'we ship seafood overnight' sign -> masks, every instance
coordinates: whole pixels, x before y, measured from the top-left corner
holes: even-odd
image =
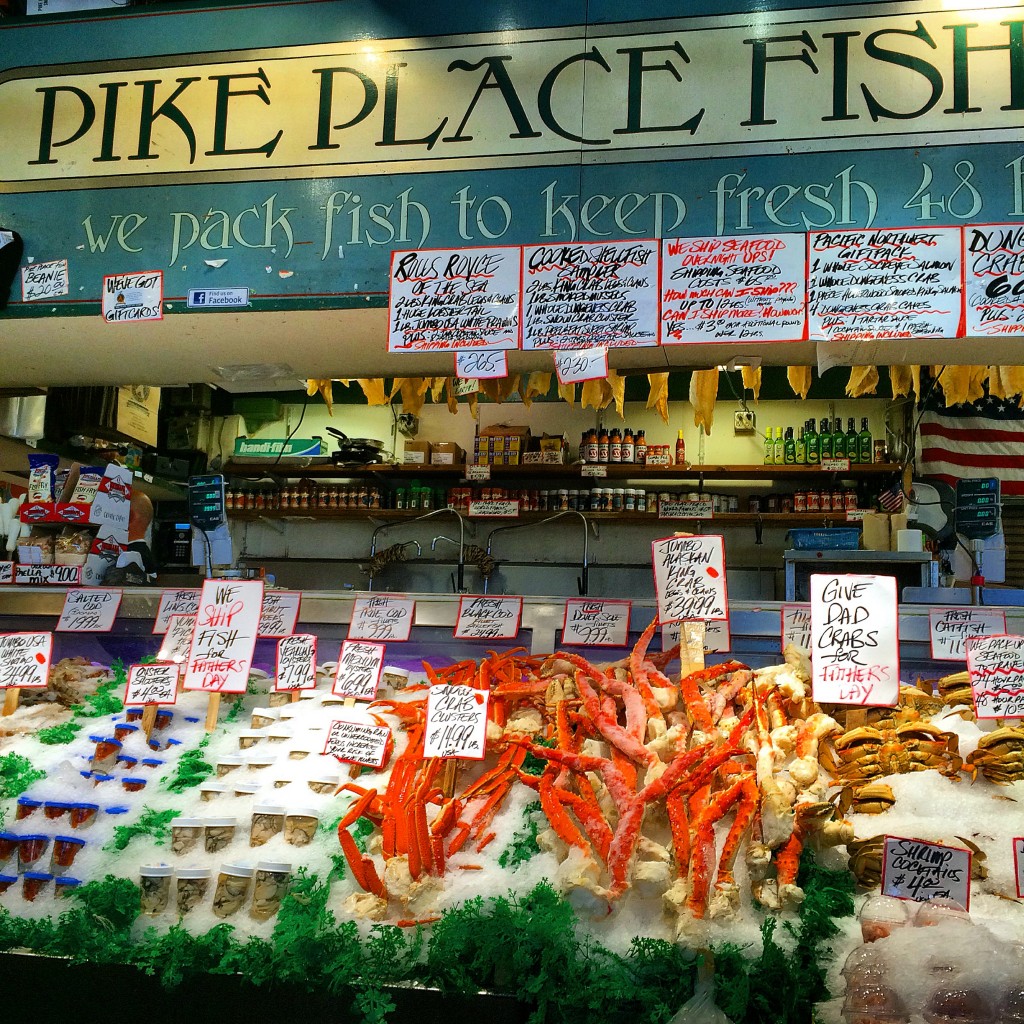
[[[968,669],[977,719],[987,719],[1024,717],[1024,636],[1001,635],[968,640],[966,645]]]

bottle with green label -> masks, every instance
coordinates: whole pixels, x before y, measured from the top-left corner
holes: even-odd
[[[831,432],[829,428],[829,422],[827,418],[822,418],[820,423],[819,442],[819,452],[821,460],[833,458],[833,440]]]
[[[801,465],[806,465],[806,459],[805,426],[799,426],[798,431],[795,448],[795,454],[796,464]]]
[[[773,427],[767,427],[764,440],[764,465],[773,465],[775,462],[773,432]]]
[[[820,464],[820,445],[819,436],[815,429],[815,419],[812,417],[808,419],[805,435],[806,460],[808,465],[816,465]]]
[[[859,461],[862,463],[871,463],[873,460],[873,439],[868,426],[868,417],[863,417],[861,423],[861,430],[858,437],[859,443]]]
[[[837,459],[845,458],[847,454],[846,445],[846,436],[843,431],[842,427],[841,418],[837,416],[834,420],[834,426],[832,438],[833,457]]]
[[[784,465],[795,465],[797,461],[796,458],[796,445],[793,433],[793,429],[791,426],[786,428],[785,432],[784,447]]]
[[[774,441],[774,457],[773,461],[775,465],[783,465],[785,460],[784,457],[784,448],[783,431],[782,427],[776,427]]]
[[[860,461],[859,437],[853,417],[849,417],[846,438],[846,455],[852,464]]]

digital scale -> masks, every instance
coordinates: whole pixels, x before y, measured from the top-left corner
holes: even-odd
[[[202,531],[208,532],[226,523],[225,502],[225,485],[223,475],[193,476],[189,478],[188,489],[188,510],[190,523]]]

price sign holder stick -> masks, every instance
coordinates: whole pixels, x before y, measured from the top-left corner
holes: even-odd
[[[207,711],[204,726],[206,732],[209,733],[215,731],[221,703],[221,692],[216,692],[209,695]]]
[[[12,715],[18,709],[20,700],[20,687],[13,687],[6,690],[2,713],[0,713],[0,717],[4,717]]]
[[[290,703],[296,703],[301,700],[301,692],[298,690],[293,690],[290,699]]]
[[[705,667],[704,645],[706,625],[702,620],[682,620],[680,624],[680,650],[681,676],[685,676],[695,672],[703,671]]]
[[[156,703],[146,703],[144,708],[140,723],[141,727],[145,734],[148,743],[155,725],[158,706]]]
[[[442,774],[441,786],[444,797],[450,799],[454,797],[458,774],[459,766],[459,758],[448,758],[445,763]]]

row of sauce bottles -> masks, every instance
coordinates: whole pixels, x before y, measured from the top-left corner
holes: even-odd
[[[860,432],[856,430],[855,419],[849,416],[847,432],[843,433],[841,417],[836,417],[831,431],[828,418],[821,418],[820,429],[815,430],[815,418],[808,419],[794,435],[794,427],[786,427],[784,436],[782,427],[767,427],[764,440],[764,465],[815,465],[826,459],[848,459],[850,463],[884,463],[886,459],[884,440],[874,440],[869,430],[867,417],[862,418]]]

